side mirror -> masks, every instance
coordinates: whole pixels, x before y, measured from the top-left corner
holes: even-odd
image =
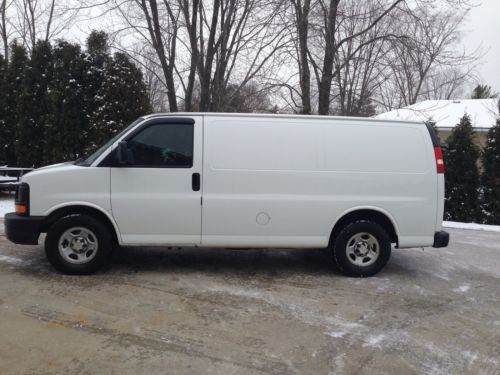
[[[128,164],[128,146],[126,141],[122,141],[118,143],[117,151],[117,161],[120,166],[123,166]]]

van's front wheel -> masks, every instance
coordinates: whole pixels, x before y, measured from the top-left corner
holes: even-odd
[[[334,259],[340,270],[345,274],[349,276],[360,277],[372,276],[379,272],[387,263],[391,254],[391,244],[389,236],[382,226],[374,222],[365,220],[358,220],[348,225],[340,231],[334,242],[333,251]]]
[[[59,271],[66,274],[75,275],[81,275],[93,273],[108,263],[112,249],[112,238],[105,225],[98,220],[91,216],[82,214],[74,214],[63,217],[53,224],[48,231],[45,242],[45,251],[48,259],[53,266]]]

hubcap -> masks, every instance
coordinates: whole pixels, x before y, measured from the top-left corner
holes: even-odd
[[[58,246],[59,251],[64,260],[74,264],[82,264],[91,261],[96,255],[98,248],[98,242],[94,233],[89,229],[81,227],[75,227],[67,230],[61,235]]]
[[[71,249],[75,252],[80,253],[84,252],[88,247],[88,241],[84,238],[80,236],[73,238],[70,244]]]
[[[380,254],[380,248],[378,240],[372,235],[368,233],[364,232],[363,233],[359,233],[352,236],[347,243],[346,252],[348,260],[353,264],[357,266],[365,267],[370,265],[374,263],[378,258]]]

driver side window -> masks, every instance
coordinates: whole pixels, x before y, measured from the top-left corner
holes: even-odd
[[[193,135],[194,129],[192,124],[155,124],[147,127],[127,141],[129,157],[132,167],[161,168],[191,168],[193,165]]]

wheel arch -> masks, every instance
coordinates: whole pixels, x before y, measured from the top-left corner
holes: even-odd
[[[329,244],[332,245],[337,235],[345,226],[354,221],[359,220],[369,220],[375,222],[383,227],[387,232],[392,243],[398,244],[399,231],[395,221],[391,214],[381,208],[375,207],[368,206],[364,207],[356,207],[345,211],[336,218],[330,234]]]
[[[111,215],[100,207],[86,202],[75,202],[54,207],[48,211],[47,211],[45,220],[42,222],[41,231],[46,233],[50,227],[60,218],[73,214],[86,214],[97,218],[107,225],[116,243],[120,243],[121,237],[117,226]]]

